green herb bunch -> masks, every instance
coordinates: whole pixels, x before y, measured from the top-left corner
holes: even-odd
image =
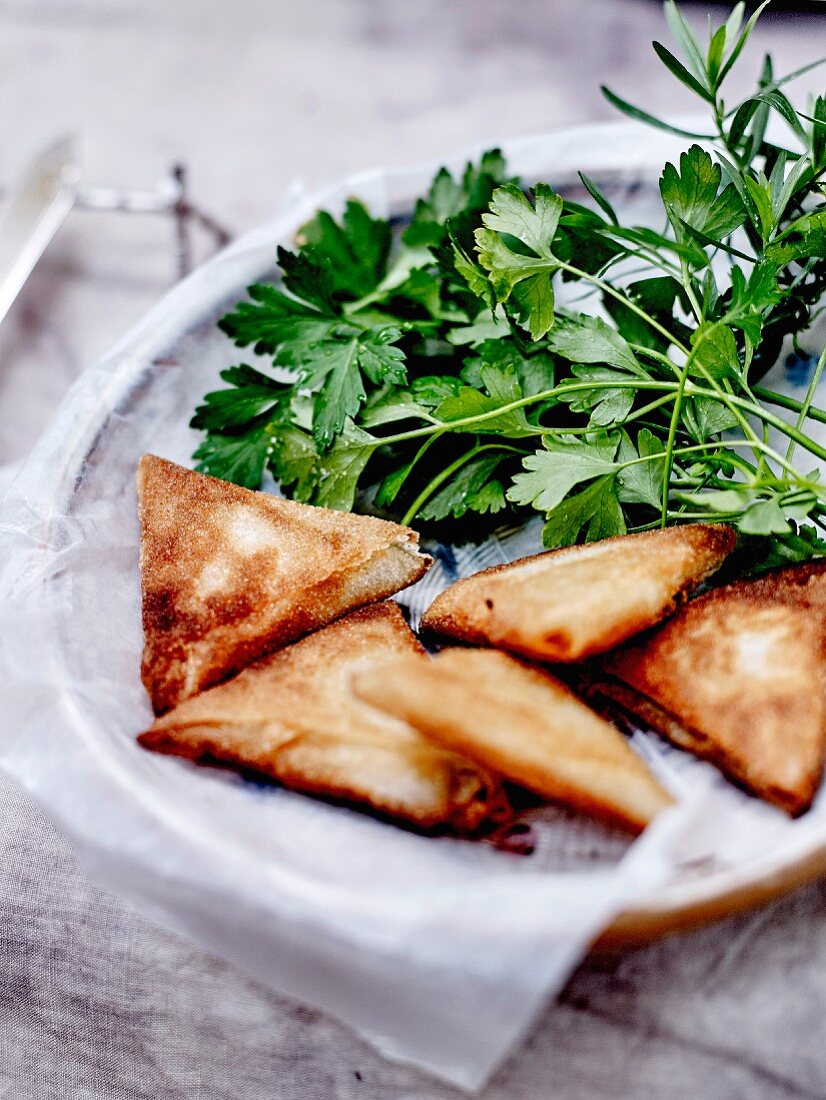
[[[763,564],[826,553],[826,488],[816,470],[826,451],[806,430],[826,415],[812,403],[826,359],[820,352],[807,394],[801,403],[764,388],[759,379],[785,349],[809,335],[826,293],[826,99],[820,95],[801,112],[782,89],[806,68],[778,79],[767,56],[754,94],[730,107],[722,97],[723,86],[763,7],[745,22],[742,2],[702,45],[672,0],[664,10],[680,56],[654,42],[654,50],[672,74],[705,103],[712,120],[707,133],[677,129],[604,90],[623,113],[696,142],[661,175],[662,230],[623,224],[600,187],[582,174],[588,205],[558,195],[548,184],[509,180],[505,161],[495,149],[455,178],[443,167],[400,233],[352,199],[339,222],[323,211],[302,228],[295,251],[278,249],[279,283],[256,285],[221,325],[238,346],[255,350],[258,365],[239,365],[221,373],[226,387],[207,394],[191,423],[207,435],[194,455],[201,470],[249,487],[259,487],[266,469],[298,500],[340,509],[367,506],[411,523],[437,524],[446,538],[466,535],[540,511],[545,518],[544,543],[550,547],[685,521],[716,520],[734,523]],[[787,136],[781,145],[766,137],[770,117],[778,116]]]

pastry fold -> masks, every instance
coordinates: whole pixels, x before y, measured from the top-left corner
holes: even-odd
[[[244,670],[237,677],[186,701],[160,718],[138,739],[145,748],[200,759],[204,757],[244,767],[281,781],[286,787],[362,805],[425,830],[445,830],[468,834],[510,818],[512,812],[499,778],[488,769],[428,739],[410,725],[357,699],[350,690],[350,680],[362,669],[401,655],[418,659],[422,651],[396,604],[389,601],[359,610]]]
[[[455,649],[444,651],[432,659],[409,653],[393,662],[369,668],[355,676],[354,689],[360,698],[421,730],[427,736],[539,794],[637,832],[673,801],[616,727],[601,718],[553,676],[504,653],[490,650]]]

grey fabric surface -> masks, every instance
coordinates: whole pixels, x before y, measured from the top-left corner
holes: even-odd
[[[65,842],[23,792],[0,778],[0,1097],[17,1100],[447,1100],[462,1094],[412,1070],[385,1063],[334,1020],[268,992],[176,936],[160,930],[86,879]],[[616,1097],[725,1100],[826,1096],[826,1062],[821,1037],[826,984],[826,884],[816,885],[749,917],[633,952],[588,960],[539,1022],[524,1049],[516,1053],[482,1093],[483,1100],[605,1100]]]

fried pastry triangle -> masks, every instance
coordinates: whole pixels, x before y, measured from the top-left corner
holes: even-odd
[[[421,578],[432,560],[419,553],[415,531],[377,518],[322,509],[254,492],[183,468],[149,454],[140,461],[137,490],[140,499],[142,607],[145,642],[141,675],[157,714],[245,667],[263,654],[288,643],[358,607],[385,598]]]
[[[186,701],[162,717],[138,739],[144,747],[197,759],[204,756],[252,769],[275,778],[291,788],[365,805],[428,830],[447,828],[463,834],[475,832],[486,822],[501,822],[511,811],[499,780],[487,770],[429,740],[412,727],[354,698],[349,687],[350,677],[364,667],[402,654],[415,657],[422,651],[396,604],[387,601],[358,611],[245,669],[235,678]]]
[[[429,737],[545,797],[553,799],[637,832],[673,801],[615,727],[598,716],[555,677],[499,651],[452,648],[429,660],[411,653],[394,662],[367,669],[355,677],[354,690],[360,698],[413,725]]]
[[[598,659],[598,669],[613,679],[596,683],[591,692],[635,715],[676,744],[712,762],[752,792],[794,815],[808,809],[820,782],[826,750],[826,575],[824,562],[787,569],[715,590],[692,601],[666,624]]]
[[[543,661],[571,662],[608,649],[671,614],[682,600],[719,567],[736,542],[732,529],[721,525],[696,524],[619,537],[545,553],[488,569],[459,581],[438,596],[423,618],[421,628],[468,643],[494,646]]]

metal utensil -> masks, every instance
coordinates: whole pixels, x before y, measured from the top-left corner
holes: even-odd
[[[0,213],[0,322],[4,318],[34,267],[76,201],[81,173],[77,142],[73,136],[66,136],[55,142],[38,155],[18,182],[7,194]]]

